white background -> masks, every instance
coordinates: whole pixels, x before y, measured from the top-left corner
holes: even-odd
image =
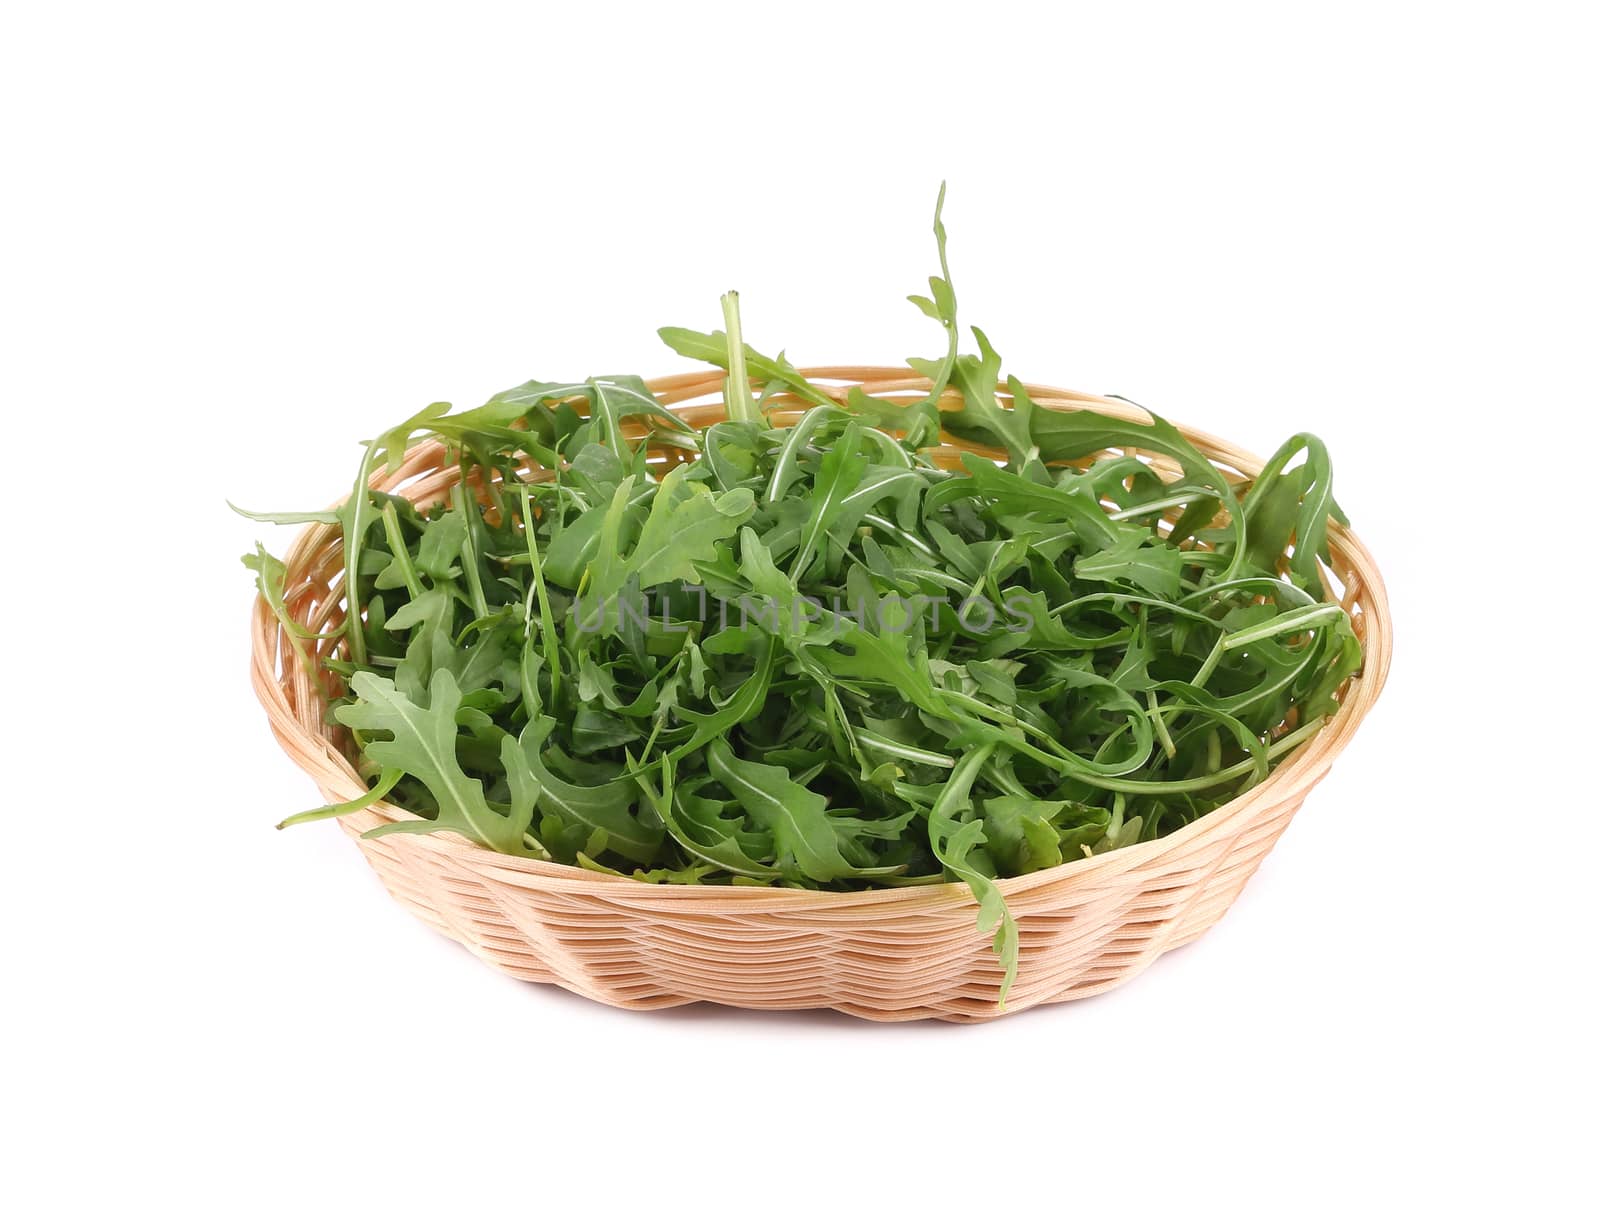
[[[1596,758],[1593,464],[1597,279],[1593,35],[1575,5],[1287,6],[678,5],[648,7],[38,5],[12,11],[0,31],[4,375],[10,499],[5,517],[6,837],[0,851],[6,997],[0,1001],[0,1207],[16,1215],[887,1213],[933,1204],[995,1214],[1594,1214]],[[939,350],[938,330],[901,299],[935,269],[928,220],[941,177],[960,309],[1027,379],[1124,394],[1262,452],[1302,428],[1329,441],[1341,499],[1388,574],[1398,655],[1386,697],[1226,921],[1110,995],[970,1028],[696,1009],[631,1015],[501,978],[400,911],[334,826],[271,831],[316,793],[275,747],[246,683],[247,549],[260,532],[223,505],[321,506],[348,486],[361,438],[434,398],[469,405],[519,380],[682,369],[654,328],[717,325],[719,292],[739,287],[750,341],[804,362],[889,361]]]

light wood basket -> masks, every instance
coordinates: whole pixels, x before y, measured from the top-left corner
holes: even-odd
[[[393,896],[413,913],[500,970],[623,1008],[654,1009],[702,1001],[754,1009],[828,1008],[874,1020],[980,1021],[996,1017],[1001,972],[967,886],[957,883],[845,893],[740,887],[656,885],[491,852],[450,833],[359,838],[369,828],[413,815],[386,803],[341,820]],[[1379,695],[1391,660],[1391,621],[1381,577],[1369,553],[1350,531],[1331,525],[1327,592],[1348,611],[1365,647],[1365,668],[1345,689],[1340,710],[1323,730],[1283,760],[1261,785],[1166,837],[998,883],[1020,925],[1020,967],[1006,1012],[1096,994],[1132,978],[1161,954],[1197,938],[1225,913],[1310,791],[1321,780]],[[258,600],[252,616],[252,679],[279,743],[332,803],[350,800],[366,791],[344,750],[342,729],[324,718],[332,677],[307,673],[266,605]],[[288,555],[287,604],[293,619],[326,634],[344,620],[342,540],[336,526],[305,529]],[[371,486],[429,504],[447,493],[459,470],[432,441],[412,449],[395,475],[375,474]],[[841,396],[856,383],[872,395],[909,400],[926,393],[928,382],[900,368],[828,367],[803,370],[814,382]],[[724,417],[721,374],[715,370],[654,380],[656,395],[698,428]],[[1123,402],[1032,384],[1027,390],[1041,408],[1094,410],[1132,420],[1146,417]],[[1215,437],[1185,428],[1184,434],[1229,475],[1245,482],[1261,470],[1261,460]],[[776,396],[774,422],[793,422],[802,403]],[[678,451],[657,445],[650,459],[664,465],[678,459]],[[1165,478],[1177,475],[1172,462],[1146,455]],[[319,658],[343,645],[329,638],[313,645]],[[959,450],[950,443],[939,454],[948,463]]]

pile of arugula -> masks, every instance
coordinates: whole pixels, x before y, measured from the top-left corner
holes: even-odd
[[[1333,506],[1328,455],[1314,436],[1294,436],[1243,491],[1169,424],[1036,408],[1016,378],[1000,379],[1000,357],[976,327],[977,354],[961,355],[941,217],[935,210],[941,272],[913,302],[947,331],[942,357],[910,362],[932,385],[916,403],[832,394],[743,343],[734,294],[724,300],[727,334],[662,330],[673,350],[727,368],[728,419],[698,432],[672,414],[634,376],[522,385],[463,413],[437,403],[369,443],[350,498],[337,512],[250,516],[277,522],[325,521],[342,527],[350,602],[342,655],[325,661],[349,692],[333,707],[372,790],[362,799],[298,815],[290,823],[346,814],[385,797],[426,819],[381,825],[371,835],[452,830],[487,848],[655,882],[840,888],[968,882],[1011,985],[1018,956],[1017,930],[995,881],[1162,836],[1262,781],[1275,760],[1316,733],[1362,656],[1346,614],[1324,599],[1317,565]],[[419,436],[445,440],[465,480],[429,512],[367,486]],[[245,561],[303,659],[306,633],[285,611],[282,565],[259,547]],[[1005,466],[967,453],[962,471],[942,470],[928,455],[944,434],[1006,450]],[[1095,455],[1128,448],[1169,458],[1182,475],[1166,482],[1137,457]],[[808,408],[790,427],[771,426],[766,409],[798,401]],[[683,460],[666,469],[647,460],[648,446],[675,448]]]

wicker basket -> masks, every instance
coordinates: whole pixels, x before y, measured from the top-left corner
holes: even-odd
[[[412,815],[383,803],[342,821],[393,896],[421,918],[509,975],[560,987],[617,1007],[651,1009],[702,1001],[764,1009],[830,1008],[874,1020],[980,1021],[994,1017],[1001,972],[966,885],[951,884],[845,893],[738,887],[655,885],[491,852],[452,834],[358,837],[368,828]],[[1365,647],[1365,670],[1348,684],[1337,716],[1254,789],[1166,837],[999,883],[1020,927],[1020,969],[1006,1011],[1101,993],[1137,974],[1162,953],[1195,939],[1221,917],[1377,699],[1389,667],[1392,628],[1382,581],[1370,555],[1350,531],[1331,526],[1328,590],[1349,612]],[[267,607],[258,601],[252,618],[254,685],[281,745],[331,802],[350,800],[365,790],[324,713],[329,691],[300,665]],[[296,620],[321,633],[342,622],[342,541],[335,526],[310,526],[287,558],[288,610]],[[446,493],[459,471],[436,442],[411,449],[397,474],[375,476],[372,485],[427,505]],[[661,400],[700,428],[723,417],[720,372],[662,378],[650,384]],[[903,369],[834,367],[804,370],[817,384],[906,400],[926,393],[927,382]],[[1092,409],[1127,418],[1144,417],[1121,402],[1031,384],[1027,389],[1039,407]],[[1185,435],[1226,472],[1246,480],[1260,471],[1261,461],[1218,439],[1184,428]],[[777,397],[774,422],[792,421],[800,404]],[[653,449],[652,462],[670,463],[676,450]],[[1164,458],[1149,460],[1167,478],[1177,472]],[[341,645],[330,638],[316,645],[324,652]]]

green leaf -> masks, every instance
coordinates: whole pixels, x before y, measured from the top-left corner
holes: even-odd
[[[867,458],[859,452],[860,434],[859,425],[852,421],[839,440],[824,457],[810,495],[810,508],[801,534],[798,552],[790,568],[790,578],[798,578],[812,560],[819,539],[836,521],[847,504],[847,497],[858,485],[867,465]]]
[[[588,385],[594,418],[600,426],[606,444],[617,453],[632,454],[632,449],[623,435],[621,424],[624,418],[642,416],[653,424],[664,424],[667,431],[694,436],[694,431],[684,421],[663,408],[642,380],[633,376],[615,376],[603,378],[591,378]]]
[[[964,408],[945,419],[946,427],[963,434],[980,433],[1007,449],[1012,461],[1020,467],[1038,457],[1038,447],[1031,436],[1032,404],[1019,383],[1012,378],[1008,387],[1014,396],[1013,407],[1001,406],[997,396],[1000,360],[983,331],[973,326],[972,332],[979,345],[980,355],[962,356],[956,360],[951,379],[963,396]]]
[[[540,751],[556,725],[552,718],[543,716],[529,722],[520,735],[515,752],[506,751],[504,758],[508,774],[523,772],[520,781],[528,791],[537,783],[539,812],[552,814],[562,824],[583,826],[589,833],[604,832],[608,848],[639,864],[654,862],[661,844],[662,832],[645,827],[632,812],[637,792],[632,780],[620,778],[593,785],[575,784],[555,774],[546,763]]]
[[[768,697],[778,651],[772,641],[764,638],[753,671],[724,702],[707,714],[686,707],[679,712],[684,721],[693,727],[693,733],[689,740],[674,749],[671,756],[677,758],[692,754],[733,728],[748,721],[762,710]]]
[[[985,845],[990,856],[1007,875],[1020,875],[1058,865],[1064,861],[1059,833],[1053,822],[1071,806],[1065,801],[1041,801],[1025,796],[995,796],[982,801],[982,817]]]
[[[848,413],[835,405],[827,404],[808,410],[800,419],[782,432],[782,442],[774,459],[763,502],[770,505],[780,502],[795,484],[804,474],[799,462],[799,457],[819,429],[837,419],[848,418]]]
[[[342,724],[366,733],[387,732],[390,739],[369,739],[364,752],[381,766],[401,770],[421,781],[435,800],[438,811],[432,823],[433,830],[453,830],[477,843],[505,853],[523,853],[520,831],[510,820],[489,808],[480,781],[466,776],[456,754],[458,731],[455,718],[462,699],[451,672],[442,669],[433,677],[429,707],[420,707],[400,693],[392,681],[367,672],[355,674],[352,684],[360,701],[335,710],[335,718]]]
[[[309,631],[290,613],[285,600],[286,568],[282,562],[270,554],[258,543],[255,553],[241,556],[243,565],[255,573],[258,592],[283,630],[301,662],[308,670],[312,668],[311,658],[303,646],[304,642],[330,637]]]
[[[1181,591],[1181,572],[1184,561],[1183,553],[1142,531],[1127,531],[1107,548],[1090,555],[1081,555],[1074,562],[1073,571],[1080,579],[1110,583],[1125,583],[1162,598],[1176,599]]]
[[[602,519],[594,555],[587,568],[587,590],[591,599],[604,611],[609,601],[622,589],[632,571],[624,556],[624,528],[630,515],[630,498],[635,479],[630,474],[618,487]]]
[[[993,747],[983,744],[962,756],[929,813],[929,835],[933,853],[952,876],[968,884],[979,904],[978,926],[980,931],[994,930],[993,946],[1004,971],[998,1002],[1002,1010],[1017,973],[1020,954],[1020,938],[1016,923],[995,881],[972,865],[969,859],[972,851],[985,842],[983,821],[962,819],[972,809],[971,788],[990,755]]]
[[[1331,462],[1324,445],[1314,436],[1302,433],[1288,440],[1267,463],[1245,497],[1242,508],[1250,558],[1263,569],[1273,570],[1292,538],[1295,551],[1287,566],[1300,587],[1313,588],[1318,582],[1317,558],[1327,558],[1327,522],[1338,510],[1333,501]],[[1287,464],[1303,452],[1305,463],[1286,472]]]
[[[1149,424],[1125,420],[1086,409],[1037,409],[1032,417],[1030,432],[1039,449],[1039,459],[1047,464],[1074,461],[1111,448],[1134,448],[1146,452],[1163,454],[1178,461],[1189,483],[1210,490],[1229,513],[1235,549],[1229,575],[1237,575],[1243,561],[1244,515],[1231,483],[1176,427],[1151,411]]]
[[[382,772],[380,779],[370,790],[348,801],[317,807],[285,818],[275,827],[280,830],[289,826],[332,818],[341,817],[365,810],[383,799],[403,777],[404,772],[397,769],[389,769]]]
[[[717,544],[732,538],[754,510],[754,494],[745,487],[715,495],[702,483],[687,481],[687,467],[679,465],[667,474],[657,490],[650,512],[625,570],[639,577],[641,587],[648,588],[672,580],[697,581],[698,565],[715,560]]]
[[[1122,532],[1095,502],[1080,492],[1037,483],[1005,470],[974,454],[964,453],[961,460],[970,478],[944,482],[928,494],[928,509],[933,510],[964,498],[984,498],[1000,513],[1041,514],[1070,525],[1082,544],[1094,550],[1115,544]]]
[[[751,377],[764,384],[775,384],[814,404],[823,405],[833,404],[833,399],[812,385],[782,356],[774,358],[763,356],[745,343],[742,347],[746,367]],[[676,327],[665,327],[657,331],[663,342],[679,354],[724,368],[728,367],[728,338],[721,330],[705,334]]]
[[[637,778],[641,790],[674,839],[692,856],[735,875],[772,880],[781,876],[781,871],[750,857],[740,836],[741,822],[718,815],[709,801],[692,801],[675,791],[675,771],[671,758],[664,759],[662,789],[659,793],[643,775]],[[630,768],[635,768],[633,757],[629,755]]]
[[[814,881],[829,882],[853,875],[855,870],[840,852],[837,834],[827,815],[825,798],[794,782],[786,769],[737,758],[723,740],[712,740],[706,754],[709,771],[762,828],[772,834],[781,861],[791,859],[802,875]]]
[[[544,574],[552,584],[571,590],[576,590],[584,570],[593,559],[598,549],[601,530],[606,518],[606,512],[592,509],[561,530],[549,544],[545,557]]]
[[[230,501],[225,501],[230,510],[243,517],[259,522],[286,525],[311,523],[338,524],[341,520],[340,513],[336,510],[278,513],[263,513],[250,511],[239,507]]]

